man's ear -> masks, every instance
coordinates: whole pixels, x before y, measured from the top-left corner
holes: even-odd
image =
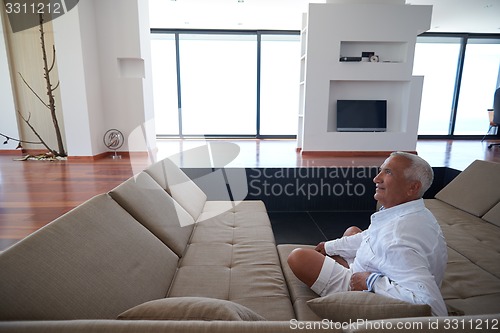
[[[422,187],[422,185],[420,181],[413,181],[410,183],[410,187],[408,193],[409,196],[418,196],[419,193]]]

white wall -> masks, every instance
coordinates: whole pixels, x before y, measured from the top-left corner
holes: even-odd
[[[82,36],[85,32],[81,25],[80,17],[81,13],[92,10],[93,1],[83,1],[72,10],[59,18],[53,21],[55,46],[59,72],[61,101],[62,105],[64,123],[66,131],[66,148],[68,155],[75,156],[93,156],[98,150],[94,148],[95,144],[95,139],[91,134],[92,123],[90,121],[90,114],[96,105],[92,103],[95,100],[92,95],[87,89],[88,86],[87,81],[90,70],[84,66],[89,63],[89,59],[85,59],[83,50],[85,46],[82,40]],[[93,85],[98,85],[98,80],[93,80]],[[88,48],[84,54],[90,54]]]
[[[143,0],[86,0],[79,3],[73,10],[54,21],[54,27],[60,75],[62,100],[68,147],[68,155],[73,156],[92,156],[106,151],[102,138],[107,129],[116,128],[124,134],[126,140],[121,150],[146,151],[150,145],[154,146],[154,129],[148,132],[147,140],[137,144],[132,141],[127,140],[133,131],[144,124],[152,114],[151,70],[149,48],[149,25],[143,14],[148,12],[147,1]]]
[[[0,15],[0,109],[1,107],[0,116],[0,132],[14,138],[19,138],[19,135],[16,117],[16,111],[13,96],[13,90],[12,86],[6,47],[4,31],[3,29],[4,23],[8,25],[8,22],[3,22],[3,15]],[[5,145],[2,143],[5,141],[3,137],[0,137],[0,150],[11,150],[16,148],[18,144],[17,142],[11,140]]]
[[[355,3],[340,1],[334,4],[310,4],[303,40],[307,40],[307,49],[302,61],[305,74],[302,119],[303,124],[299,131],[298,147],[304,152],[331,151],[392,151],[397,150],[414,151],[416,147],[420,102],[423,80],[412,76],[413,59],[417,34],[429,28],[432,8],[428,6],[413,6],[401,4],[365,4],[360,0]],[[387,117],[388,125],[387,132],[372,133],[336,132],[336,101],[340,99],[380,99],[388,101]],[[373,51],[380,56],[381,62],[376,63],[364,62],[339,62],[341,56],[361,56],[361,51]]]

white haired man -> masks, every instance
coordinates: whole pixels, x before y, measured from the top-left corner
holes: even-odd
[[[383,163],[378,174],[373,180],[376,185],[374,198],[378,201],[382,208],[371,216],[370,228],[362,232],[358,227],[350,227],[341,239],[318,243],[315,250],[300,248],[294,250],[288,257],[288,264],[296,276],[320,296],[325,296],[335,292],[363,290],[417,304],[427,304],[431,307],[433,315],[440,316],[447,315],[447,309],[440,292],[440,288],[447,262],[447,253],[446,244],[441,229],[432,213],[425,208],[422,196],[433,182],[433,171],[429,164],[417,155],[395,151]]]

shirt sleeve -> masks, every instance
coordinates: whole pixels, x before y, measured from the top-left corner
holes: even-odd
[[[341,238],[329,241],[325,243],[325,250],[326,254],[330,255],[338,255],[342,257],[353,258],[355,257],[357,251],[360,246],[366,230],[362,232],[351,236],[345,236]]]
[[[391,245],[387,252],[387,261],[398,262],[399,269],[392,269],[389,277],[378,272],[378,276],[372,275],[366,280],[372,278],[370,287],[372,291],[378,294],[399,299],[415,304],[427,304],[431,306],[433,315],[438,316],[447,316],[447,309],[441,294],[440,290],[428,268],[423,258],[413,249],[400,244],[398,245]]]

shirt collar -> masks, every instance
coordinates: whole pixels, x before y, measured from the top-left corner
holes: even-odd
[[[422,198],[408,202],[389,208],[382,207],[379,211],[374,213],[371,218],[372,222],[378,220],[395,218],[419,211],[425,208],[424,201]]]

